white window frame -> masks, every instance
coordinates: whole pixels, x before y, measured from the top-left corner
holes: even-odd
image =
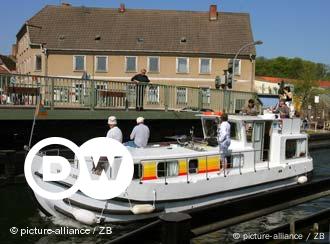
[[[95,57],[95,72],[102,72],[100,73],[104,72],[108,72],[108,67],[109,63],[108,58],[109,60],[108,56],[104,55],[98,55],[96,56]],[[104,70],[98,70],[98,58],[101,57],[106,58],[106,66],[105,64],[106,69]]]
[[[148,103],[159,103],[160,97],[159,98],[160,92],[160,90],[158,85],[154,85],[150,84],[151,85],[148,85],[147,100]],[[150,101],[149,97],[150,87],[157,87],[157,99],[154,101]]]
[[[236,74],[234,69],[233,71],[234,75],[236,76],[240,76],[241,74],[241,61],[243,60],[239,59],[236,59],[236,62],[237,60],[239,64],[238,67],[238,71]],[[228,64],[231,60],[235,60],[233,59],[228,59]],[[236,65],[235,67],[237,67]]]
[[[176,87],[176,94],[175,92],[176,96],[176,104],[187,104],[188,102],[188,91],[187,87]],[[179,103],[178,100],[178,89],[185,89],[185,95],[186,93],[185,98],[185,102],[183,103]]]
[[[188,57],[177,57],[176,60],[176,73],[181,74],[186,74],[190,73],[190,61]],[[187,72],[180,72],[178,71],[179,59],[187,59]]]
[[[74,91],[74,99],[71,100],[74,102],[78,102],[80,101],[79,97],[80,98],[77,94],[77,85],[81,85],[81,88],[78,89],[82,89],[81,93],[82,95],[81,99],[82,98],[83,100],[86,95],[86,85],[85,83],[81,83],[77,82],[79,83],[73,83],[73,87],[72,87]]]
[[[36,54],[34,60],[34,71],[42,71],[42,55],[40,54]],[[40,57],[41,59],[41,65],[40,69],[37,69],[37,57]]]
[[[207,90],[208,95],[207,98],[206,104],[210,104],[211,102],[211,88],[209,87],[199,87],[202,91],[202,92],[206,90]]]
[[[212,70],[212,58],[199,58],[199,74],[211,74]],[[209,61],[209,72],[201,72],[201,65],[202,59],[210,60]]]
[[[86,56],[84,55],[73,55],[73,71],[79,71],[77,72],[86,71]],[[83,57],[84,59],[84,66],[83,70],[77,70],[76,67],[76,57]]]
[[[138,57],[136,56],[125,56],[125,72],[128,73],[132,73],[137,72],[138,68]],[[128,71],[127,68],[127,59],[131,57],[134,57],[135,59],[135,68],[134,72],[133,70]]]
[[[147,69],[149,73],[160,73],[160,57],[158,56],[148,56],[147,61]],[[158,60],[158,70],[156,71],[150,71],[150,58],[157,58]]]

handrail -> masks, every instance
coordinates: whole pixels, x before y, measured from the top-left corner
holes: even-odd
[[[0,74],[0,93],[1,97],[0,102],[3,105],[36,105],[36,101],[35,94],[28,89],[39,87],[45,107],[58,108],[66,107],[79,108],[89,108],[92,110],[100,108],[113,108],[126,109],[135,107],[136,101],[143,101],[143,104],[146,109],[161,109],[165,111],[172,110],[180,110],[187,107],[195,107],[199,109],[210,109],[217,111],[225,109],[231,113],[240,108],[238,104],[244,103],[256,94],[244,91],[227,91],[208,88],[205,92],[205,88],[188,86],[176,84],[167,84],[153,83],[143,84],[145,87],[142,92],[144,99],[138,100],[140,96],[136,94],[136,88],[139,84],[129,81],[115,81],[107,79],[102,80],[96,79],[81,79],[77,78],[34,75],[10,74]],[[16,91],[8,91],[9,87],[24,88]],[[2,99],[3,94],[9,97],[8,103]],[[222,98],[226,100],[225,104],[221,103]],[[123,93],[121,95],[115,93]]]

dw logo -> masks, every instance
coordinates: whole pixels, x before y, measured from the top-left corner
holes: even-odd
[[[59,200],[70,196],[79,190],[90,197],[101,200],[114,198],[118,196],[126,190],[132,180],[134,168],[133,158],[127,148],[117,141],[106,137],[100,137],[89,140],[79,147],[71,141],[64,138],[56,137],[52,137],[43,140],[34,145],[29,152],[25,160],[24,170],[26,179],[29,185],[36,194],[48,199]],[[41,155],[39,151],[49,145],[61,145],[66,147],[73,151],[78,162],[78,167],[73,167],[67,159],[61,156],[51,156]],[[42,183],[61,181],[68,179],[72,175],[77,175],[76,181],[69,189],[59,192],[53,190],[49,191],[45,190],[48,186]],[[37,171],[42,174],[39,184],[35,180],[34,175]]]

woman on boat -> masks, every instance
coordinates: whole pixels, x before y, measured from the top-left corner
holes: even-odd
[[[228,121],[228,115],[225,113],[223,113],[221,117],[221,122],[220,126],[218,130],[218,141],[220,149],[221,161],[223,163],[224,171],[227,167],[227,156],[229,155],[229,151],[228,149],[231,143],[230,134],[230,125]]]

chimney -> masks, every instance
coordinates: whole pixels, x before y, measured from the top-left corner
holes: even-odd
[[[120,8],[118,9],[120,13],[124,13],[125,11],[125,4],[120,4]]]
[[[210,5],[209,16],[209,20],[212,21],[216,20],[218,19],[217,6],[218,5]]]
[[[17,52],[17,45],[16,44],[12,44],[12,50],[11,55],[15,58],[16,58]]]

